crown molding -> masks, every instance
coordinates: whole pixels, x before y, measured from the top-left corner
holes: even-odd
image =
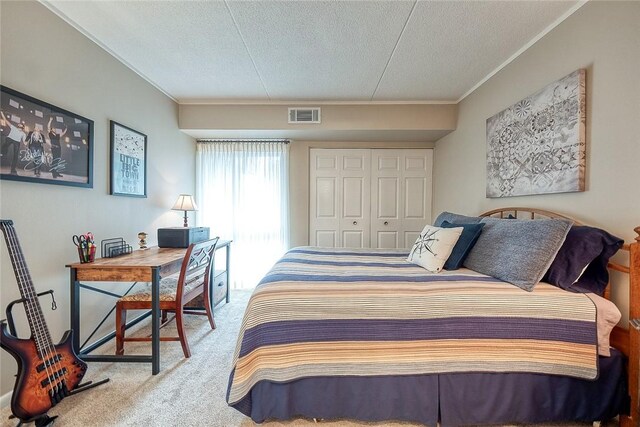
[[[43,5],[52,12],[87,38],[116,59],[147,82],[166,96],[175,102],[178,103],[177,99],[175,98],[154,82],[143,73],[95,37],[90,33],[88,32],[50,2],[47,0],[37,0]]]
[[[455,105],[458,101],[444,100],[435,100],[431,101],[427,100],[399,101],[311,101],[307,100],[303,101],[295,100],[277,100],[273,101],[267,100],[249,100],[205,98],[206,99],[182,99],[177,102],[181,105],[257,105],[276,106],[280,105],[293,106],[340,105]]]
[[[477,83],[459,98],[455,103],[459,103],[481,86],[497,73],[503,69],[521,55],[547,34],[559,25],[588,2],[590,0],[580,0],[556,20],[517,51],[510,57]]]

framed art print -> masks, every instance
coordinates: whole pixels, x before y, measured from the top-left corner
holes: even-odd
[[[486,127],[487,143],[487,179],[486,194],[489,198],[585,191],[586,151],[586,108],[586,78],[584,69],[579,69],[522,100],[488,119]]]
[[[4,86],[0,86],[0,179],[18,181],[92,188],[93,135],[94,125],[92,120],[29,96]]]
[[[134,197],[147,197],[146,192],[146,159],[147,137],[146,135],[114,121],[110,121],[110,143],[111,147],[110,166],[110,195],[116,195]]]

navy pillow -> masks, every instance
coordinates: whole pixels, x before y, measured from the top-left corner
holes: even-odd
[[[433,225],[437,227],[442,227],[442,222],[446,221],[452,224],[473,224],[478,223],[483,219],[480,217],[472,217],[444,211],[435,220]]]
[[[577,289],[592,292],[602,296],[609,280],[609,275],[607,266],[610,258],[623,246],[623,240],[600,229],[592,227],[573,225],[570,230],[564,242],[547,272],[543,278],[544,281],[564,289]]]
[[[447,228],[463,227],[463,231],[452,251],[452,252],[444,265],[444,269],[449,270],[456,270],[462,267],[464,261],[471,250],[476,243],[480,235],[485,224],[484,223],[470,224],[453,224],[445,220],[444,219],[439,227]]]

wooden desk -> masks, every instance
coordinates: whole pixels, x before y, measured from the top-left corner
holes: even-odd
[[[152,374],[157,374],[160,370],[160,337],[159,332],[160,320],[159,297],[159,284],[161,278],[170,275],[179,271],[187,248],[163,248],[153,247],[145,250],[137,250],[130,254],[113,258],[100,258],[91,263],[75,263],[67,265],[70,269],[71,328],[73,332],[72,345],[78,356],[85,361],[106,362],[140,362],[152,364]],[[127,323],[127,329],[150,315],[152,319],[152,342],[151,355],[94,355],[88,354],[115,337],[115,331],[89,345],[81,347],[80,342],[80,292],[81,288],[87,289],[117,298],[122,296],[99,288],[86,285],[80,282],[151,282],[152,302],[152,310]],[[227,280],[229,277],[230,240],[220,240],[215,250],[226,248],[226,266]],[[88,338],[90,339],[113,311],[112,309]],[[229,294],[227,289],[226,300],[229,301]]]

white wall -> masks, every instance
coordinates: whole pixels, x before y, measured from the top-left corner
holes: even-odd
[[[36,289],[40,291],[54,289],[59,309],[51,312],[48,299],[42,303],[54,341],[69,327],[69,273],[64,264],[77,260],[77,253],[71,241],[72,234],[93,231],[97,240],[119,236],[135,244],[138,231],[148,231],[150,244],[156,243],[157,227],[181,225],[180,213],[169,210],[180,192],[192,193],[194,189],[195,145],[193,139],[178,130],[178,107],[174,102],[37,2],[0,2],[1,27],[1,55],[0,82],[6,86],[93,120],[95,125],[93,189],[8,181],[0,181],[0,216],[14,221]],[[148,135],[148,198],[117,197],[108,195],[109,133],[109,120],[115,120]],[[9,301],[20,297],[5,246],[2,240],[1,263],[0,305],[3,309]],[[0,394],[5,394],[12,389],[17,366],[3,350],[0,354],[1,371]],[[92,323],[109,309],[101,299],[87,298],[83,300],[85,333]]]
[[[457,130],[436,142],[434,169],[434,216],[444,210],[473,214],[504,206],[525,206],[543,208],[567,214],[589,224],[602,227],[630,242],[636,236],[632,229],[640,224],[640,169],[638,165],[640,155],[640,2],[589,2],[460,103]],[[585,192],[496,199],[487,199],[485,195],[486,173],[486,119],[578,68],[587,68],[587,167]],[[614,291],[614,299],[626,309],[628,302],[628,288],[624,285]]]

